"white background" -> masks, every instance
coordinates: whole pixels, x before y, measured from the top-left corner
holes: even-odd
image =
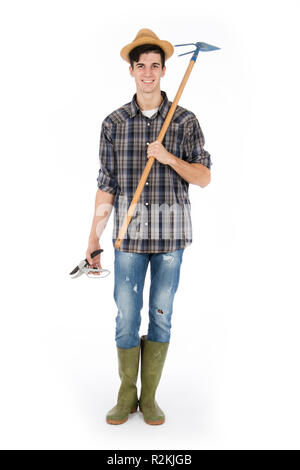
[[[300,449],[299,308],[299,52],[299,1],[175,0],[155,1],[25,1],[1,1],[0,19],[1,59],[1,295],[0,446],[9,449]],[[164,426],[147,426],[139,413],[120,426],[106,425],[105,414],[115,404],[119,383],[114,335],[116,310],[113,298],[113,273],[112,217],[102,239],[102,266],[112,270],[111,276],[103,280],[69,279],[68,273],[85,255],[93,214],[99,164],[98,147],[102,120],[113,110],[132,99],[135,89],[127,64],[120,57],[121,48],[133,40],[138,30],[146,27],[173,44],[202,41],[221,47],[220,51],[200,54],[179,104],[197,114],[212,160],[212,182],[205,188],[190,186],[194,241],[184,254],[180,285],[175,299],[170,347],[156,398],[167,415]],[[168,65],[161,87],[172,101],[188,64],[189,56],[178,58],[177,48]],[[146,333],[149,278],[146,279],[141,335]]]

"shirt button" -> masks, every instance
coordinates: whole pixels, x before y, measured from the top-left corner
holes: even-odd
[[[146,145],[149,145],[149,142],[147,142]]]
[[[145,184],[148,185],[149,183],[147,180]]]
[[[150,126],[150,123],[148,121],[147,125]]]
[[[146,202],[145,205],[148,205],[150,203]]]
[[[148,224],[146,221],[145,223],[146,227]]]

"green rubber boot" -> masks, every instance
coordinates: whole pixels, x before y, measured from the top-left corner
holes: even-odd
[[[144,420],[147,424],[158,425],[165,423],[165,415],[155,400],[155,393],[161,377],[162,371],[167,353],[169,344],[169,342],[156,342],[148,340],[146,335],[141,337],[141,385],[142,383],[141,393],[139,401],[139,407],[144,416]]]
[[[138,402],[136,382],[137,380],[139,366],[140,344],[136,347],[130,348],[121,348],[117,347],[118,357],[118,363],[119,375],[121,380],[121,384],[118,395],[117,404],[107,413],[106,418],[107,423],[112,424],[121,424],[127,421],[129,414],[137,411]]]

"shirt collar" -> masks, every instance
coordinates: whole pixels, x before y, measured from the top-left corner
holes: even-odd
[[[167,95],[164,91],[161,90],[161,94],[163,98],[163,100],[160,106],[159,107],[157,112],[161,114],[161,116],[165,119],[166,116],[169,109],[169,103]],[[140,108],[138,105],[136,101],[136,95],[135,93],[130,104],[130,117],[132,118],[139,112],[141,112]]]

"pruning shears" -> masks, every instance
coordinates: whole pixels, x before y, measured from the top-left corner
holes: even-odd
[[[86,274],[88,277],[93,278],[102,278],[108,276],[110,273],[110,271],[106,269],[91,267],[86,258],[83,261],[79,262],[79,264],[71,271],[70,275],[72,279],[80,277],[82,274]],[[91,253],[91,258],[93,258],[103,252],[103,249],[99,249]]]

